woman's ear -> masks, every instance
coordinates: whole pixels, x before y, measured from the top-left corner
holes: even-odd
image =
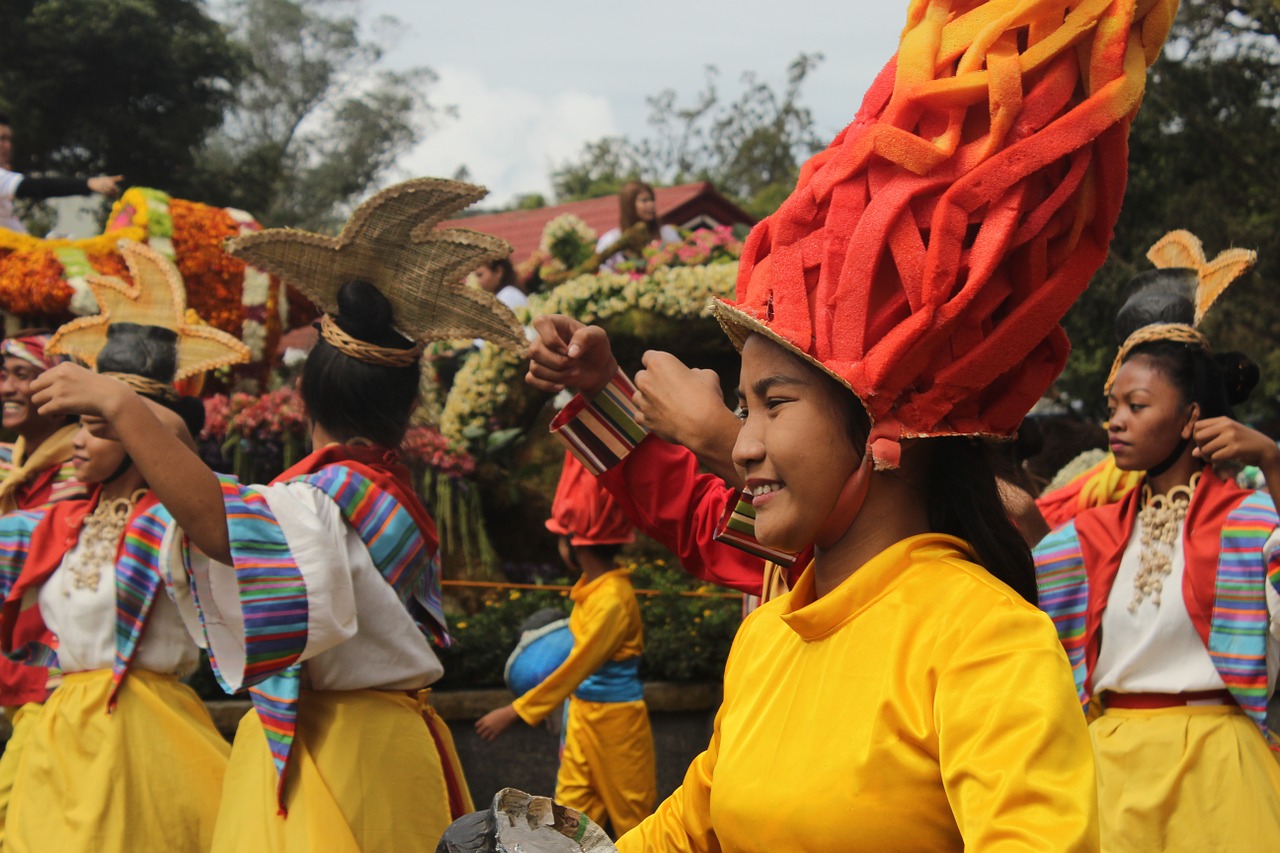
[[[1194,435],[1194,427],[1201,414],[1201,410],[1198,403],[1193,402],[1190,406],[1190,410],[1187,422],[1182,429],[1180,435],[1183,440],[1191,440]]]

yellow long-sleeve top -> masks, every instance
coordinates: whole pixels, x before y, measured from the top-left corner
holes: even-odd
[[[531,725],[537,724],[558,707],[587,678],[607,662],[638,657],[643,651],[643,631],[639,608],[627,569],[614,569],[588,583],[581,577],[569,593],[574,605],[570,618],[570,630],[574,639],[573,648],[568,658],[542,682],[515,701],[512,706],[522,720]]]
[[[801,576],[792,592],[763,606],[745,621],[734,642],[726,668],[724,698],[708,749],[693,761],[681,786],[644,822],[617,842],[620,853],[640,851],[1094,851],[1099,848],[1093,753],[1065,654],[1048,617],[968,559],[968,545],[952,537],[926,533],[897,543],[857,570],[833,591],[815,600],[812,564]]]

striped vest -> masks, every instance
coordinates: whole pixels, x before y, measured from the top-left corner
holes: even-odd
[[[1266,728],[1267,677],[1266,648],[1270,620],[1266,599],[1267,584],[1280,593],[1280,553],[1267,560],[1263,547],[1280,522],[1271,498],[1263,492],[1245,491],[1218,478],[1206,468],[1189,508],[1183,534],[1186,560],[1182,593],[1189,613],[1219,675],[1237,703],[1271,741]],[[1092,676],[1098,653],[1101,616],[1136,520],[1142,489],[1136,489],[1119,503],[1088,511],[1049,534],[1034,550],[1040,606],[1052,617],[1070,662],[1081,703],[1087,707],[1092,697]]]
[[[0,583],[6,599],[0,620],[0,642],[11,660],[57,671],[56,643],[39,616],[37,598],[40,588],[61,564],[65,554],[78,543],[84,516],[96,505],[96,496],[85,500],[60,502],[41,510],[15,512],[0,518]],[[160,587],[159,545],[170,516],[149,491],[132,511],[117,551],[115,569],[116,602],[114,634],[115,647],[109,708],[113,708],[120,687],[130,668]]]

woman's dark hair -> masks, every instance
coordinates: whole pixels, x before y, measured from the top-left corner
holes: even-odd
[[[1000,462],[995,450],[981,438],[963,436],[928,438],[928,470],[922,487],[927,497],[927,513],[930,530],[962,539],[974,549],[976,562],[1032,604],[1038,603],[1035,568],[1030,548],[1012,521],[997,488],[996,475]],[[855,447],[864,448],[870,429],[870,422],[863,406],[855,398],[848,408],[848,430]],[[823,373],[831,383],[852,397],[851,392]]]
[[[321,337],[305,362],[301,380],[301,394],[310,416],[337,440],[344,441],[360,437],[389,448],[397,448],[402,441],[418,391],[419,371],[418,366],[392,367],[366,363],[341,352]],[[338,292],[338,315],[332,319],[345,333],[363,342],[386,348],[410,349],[414,344],[393,329],[391,305],[371,283],[355,279],[343,285]]]
[[[636,211],[636,201],[641,194],[646,192],[656,199],[656,195],[651,185],[639,180],[632,180],[625,183],[619,191],[619,210],[620,230],[625,232],[639,221]],[[661,235],[661,229],[656,216],[648,223],[651,239],[658,239]]]
[[[1127,295],[1115,318],[1114,329],[1117,347],[1121,346],[1129,336],[1142,327],[1159,323],[1193,324],[1195,316],[1195,294],[1198,278],[1196,271],[1188,268],[1161,268],[1143,272],[1133,277],[1126,287]]]
[[[928,498],[928,517],[931,530],[955,536],[969,543],[975,551],[975,561],[991,574],[1008,585],[1030,603],[1037,604],[1038,598],[1034,562],[1028,545],[1011,520],[998,491],[995,473],[998,462],[995,451],[979,437],[952,436],[929,439],[931,454],[925,487]]]
[[[1233,417],[1233,406],[1245,401],[1260,379],[1260,370],[1254,362],[1239,352],[1230,352],[1210,355],[1199,346],[1173,341],[1160,340],[1136,345],[1126,356],[1125,363],[1137,356],[1143,356],[1180,391],[1185,403],[1198,403],[1202,419],[1222,416]]]
[[[519,286],[519,281],[512,263],[509,258],[501,258],[487,262],[485,266],[492,271],[499,273],[500,282],[502,286]]]
[[[182,419],[193,439],[198,441],[205,425],[206,411],[202,401],[199,397],[181,396],[172,400],[156,400],[161,404],[178,414]]]
[[[177,367],[177,333],[168,328],[127,322],[111,323],[107,329],[107,341],[98,354],[96,366],[99,372],[113,372],[137,375],[165,384],[173,382]]]

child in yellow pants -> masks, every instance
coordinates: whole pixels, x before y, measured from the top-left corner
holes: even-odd
[[[634,591],[626,570],[617,568],[614,561],[620,546],[634,539],[630,525],[609,496],[575,458],[567,454],[548,529],[560,536],[560,552],[567,566],[582,573],[569,595],[574,603],[569,626],[575,642],[567,659],[544,680],[512,703],[487,714],[475,725],[480,735],[491,742],[518,719],[535,726],[569,699],[564,742],[555,795],[557,802],[585,813],[602,826],[607,815],[615,836],[625,833],[651,812],[657,795],[653,743],[638,670],[643,647],[643,630]]]

